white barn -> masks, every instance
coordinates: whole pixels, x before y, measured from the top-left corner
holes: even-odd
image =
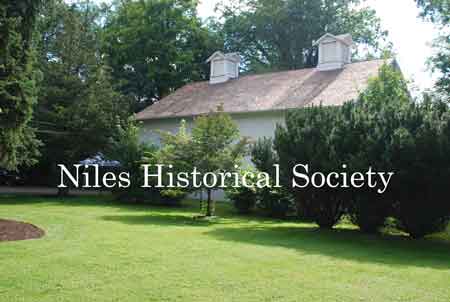
[[[137,114],[136,119],[143,122],[141,140],[159,144],[158,130],[177,132],[181,120],[185,119],[188,129],[192,124],[194,117],[213,111],[222,104],[225,112],[229,113],[238,125],[241,135],[256,139],[263,137],[273,137],[276,125],[283,122],[286,110],[322,104],[326,106],[338,106],[357,97],[367,86],[369,78],[374,77],[378,74],[379,68],[386,62],[382,60],[375,60],[351,63],[351,50],[353,43],[351,35],[338,35],[326,34],[313,43],[318,46],[319,56],[318,67],[312,68],[243,76],[239,76],[239,69],[240,57],[235,53],[225,54],[219,51],[214,53],[207,61],[211,66],[210,81],[188,84]],[[395,64],[394,60],[389,64]]]
[[[368,79],[377,75],[379,68],[386,62],[382,60],[375,60],[351,63],[351,48],[353,43],[350,35],[341,35],[337,36],[326,34],[315,42],[319,51],[319,63],[316,68],[312,68],[243,76],[239,77],[239,55],[235,53],[227,54],[217,51],[207,61],[211,66],[211,73],[209,81],[188,84],[137,114],[136,119],[143,122],[143,127],[141,137],[143,141],[159,143],[159,137],[156,130],[176,132],[182,119],[186,120],[188,127],[191,125],[194,117],[215,110],[219,104],[223,104],[224,110],[232,115],[239,127],[241,134],[256,139],[264,136],[269,137],[273,136],[276,124],[283,122],[286,110],[314,105],[341,105],[345,102],[356,98],[361,91],[367,86]]]

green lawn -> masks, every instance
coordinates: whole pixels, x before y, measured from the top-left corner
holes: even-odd
[[[217,210],[223,218],[214,223],[194,222],[191,218],[196,211],[196,205],[173,209],[118,205],[99,198],[89,197],[63,200],[25,197],[0,197],[0,217],[30,222],[44,228],[47,233],[43,239],[0,243],[0,302],[29,301],[33,302],[54,301],[197,301],[346,301],[418,301],[423,302],[450,301],[450,234],[415,242],[403,236],[369,236],[360,234],[347,225],[333,231],[320,231],[312,225],[233,216],[227,205],[220,205]]]

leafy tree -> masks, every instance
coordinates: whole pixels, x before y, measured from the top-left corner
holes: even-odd
[[[36,20],[42,1],[30,0],[18,0],[16,1],[1,1],[0,6],[0,168],[15,169],[20,165],[30,165],[34,163],[38,154],[37,150],[39,143],[35,136],[34,131],[29,125],[34,106],[37,100],[37,90],[36,83],[38,76],[38,71],[35,66],[33,37]]]
[[[105,150],[117,130],[116,125],[126,121],[129,116],[129,101],[120,94],[111,83],[110,69],[104,63],[100,55],[98,42],[100,29],[98,23],[100,12],[98,8],[89,2],[77,3],[70,5],[61,0],[56,0],[47,6],[45,13],[40,21],[39,62],[43,72],[42,90],[39,96],[40,101],[33,120],[38,130],[39,138],[46,144],[42,151],[44,156],[39,169],[42,173],[55,172],[56,164],[72,164]],[[47,178],[51,179],[53,173],[49,174]]]
[[[429,58],[429,64],[432,70],[439,72],[439,77],[436,86],[438,92],[450,101],[450,21],[450,0],[416,0],[418,6],[422,8],[421,15],[422,17],[435,23],[440,27],[440,36],[434,41],[433,46],[435,50],[435,54]]]
[[[198,179],[203,180],[205,174],[213,174],[219,179],[219,173],[226,172],[233,172],[238,171],[235,166],[240,164],[246,151],[247,139],[245,138],[240,139],[239,134],[238,127],[229,115],[223,112],[223,108],[219,107],[216,111],[210,113],[196,118],[190,135],[183,121],[177,134],[163,133],[162,138],[162,143],[163,147],[160,151],[158,158],[160,162],[174,165],[171,171],[175,173],[192,171],[196,169],[198,173]],[[212,191],[220,185],[220,181],[216,187],[208,187],[202,182],[201,189],[207,191],[207,199],[206,216],[214,216],[215,212],[215,202],[212,198]],[[200,189],[190,187],[190,191]],[[193,184],[192,175],[189,183]]]
[[[180,172],[184,172],[191,171],[195,163],[194,155],[194,151],[192,148],[192,136],[188,132],[185,120],[182,120],[179,127],[178,131],[174,134],[169,132],[160,132],[161,140],[161,145],[163,146],[159,151],[157,156],[158,160],[161,164],[171,164],[174,166],[173,170],[176,170],[176,173]]]
[[[197,0],[152,0],[136,1],[126,0],[115,3],[114,9],[107,19],[104,38],[106,51],[110,64],[113,68],[113,76],[121,85],[121,90],[124,94],[133,96],[135,101],[134,111],[138,111],[144,107],[160,99],[188,82],[206,79],[209,73],[204,60],[219,47],[214,35],[203,26],[196,14]]]
[[[195,153],[195,164],[202,177],[207,173],[212,173],[217,174],[221,172],[231,172],[236,171],[236,165],[240,164],[245,154],[248,142],[246,138],[240,138],[237,125],[229,115],[223,112],[221,105],[216,111],[199,117],[195,119],[192,131],[192,149]],[[215,188],[210,188],[203,186],[207,193],[207,203],[206,216],[214,216],[215,212],[215,202],[212,198],[212,192]]]
[[[249,71],[299,69],[297,68],[312,67],[317,63],[317,49],[312,46],[313,41],[327,32],[338,34],[351,33],[359,46],[366,46],[368,52],[374,54],[388,46],[385,40],[387,33],[381,29],[380,22],[376,15],[374,10],[367,8],[358,8],[361,1],[357,0],[322,1],[312,0],[303,1],[291,0],[284,1],[276,0],[236,0],[220,7],[224,21],[223,25],[217,24],[222,33],[228,50],[240,52],[244,60],[244,68]]]
[[[417,4],[422,9],[421,16],[427,18],[435,23],[448,24],[450,21],[450,4],[449,0],[416,0]]]

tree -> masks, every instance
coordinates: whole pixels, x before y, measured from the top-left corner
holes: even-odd
[[[230,172],[238,172],[236,165],[240,164],[246,151],[247,139],[239,137],[238,127],[229,115],[223,112],[223,108],[219,107],[216,111],[198,117],[194,120],[194,124],[190,134],[188,134],[184,121],[181,125],[180,129],[177,134],[164,133],[162,137],[162,148],[158,157],[159,161],[164,163],[173,165],[172,172],[177,173],[182,172],[186,173],[196,169],[198,173],[197,179],[203,180],[206,174],[214,174],[217,179],[219,179],[219,173]],[[220,185],[219,181],[216,187],[208,187],[205,183],[201,182],[200,188],[189,188],[191,191],[201,189],[207,191],[207,200],[206,217],[214,216],[215,212],[215,202],[212,198],[212,191],[216,189]],[[190,183],[193,184],[191,173]]]
[[[65,164],[70,165],[105,150],[117,130],[115,125],[126,122],[130,114],[129,101],[120,94],[111,83],[110,68],[104,63],[98,44],[100,28],[98,19],[100,15],[98,7],[88,2],[77,3],[70,5],[61,0],[55,0],[46,7],[45,13],[40,21],[39,62],[43,72],[42,88],[33,121],[38,129],[39,138],[46,144],[42,151],[43,157],[39,170],[40,174],[51,173],[40,177],[51,180],[56,168],[56,164]]]
[[[114,188],[113,192],[117,199],[127,202],[150,202],[154,204],[161,202],[161,190],[154,188],[150,190],[141,187],[144,182],[144,177],[142,169],[142,163],[153,164],[157,163],[156,154],[157,150],[156,146],[147,144],[140,141],[139,132],[139,124],[134,119],[130,118],[127,123],[118,124],[116,134],[110,139],[110,143],[105,154],[109,159],[118,161],[121,165],[117,170],[121,173],[129,173],[130,184],[128,188]]]
[[[240,138],[238,128],[231,116],[223,112],[221,105],[216,111],[199,117],[195,119],[194,126],[192,130],[192,148],[195,153],[195,164],[202,178],[207,173],[217,174],[223,172],[230,172],[237,171],[236,167],[242,162],[246,149],[248,143],[246,138]],[[215,215],[215,200],[212,199],[212,192],[215,188],[206,187],[204,183],[203,186],[207,193],[207,203],[206,216],[210,217]]]
[[[449,100],[450,98],[450,21],[450,0],[416,0],[418,6],[422,9],[421,14],[422,17],[434,23],[440,27],[440,36],[434,41],[433,46],[435,53],[429,60],[429,64],[432,70],[439,72],[439,77],[436,86],[436,91]]]
[[[134,1],[126,0],[115,3],[114,9],[107,18],[104,39],[109,62],[113,69],[114,78],[119,82],[123,93],[132,96],[135,100],[133,109],[137,111],[167,95],[188,82],[207,79],[209,73],[205,61],[219,46],[213,33],[203,26],[196,14],[197,0],[180,0]]]
[[[428,19],[433,22],[443,24],[448,24],[450,21],[450,4],[449,0],[416,0],[418,6],[422,9],[421,16]]]
[[[327,32],[335,34],[351,33],[358,46],[366,46],[371,54],[375,54],[387,46],[386,39],[387,33],[381,29],[380,22],[376,15],[374,10],[367,8],[358,8],[359,0],[320,1],[314,0],[301,1],[293,0],[282,1],[278,0],[235,0],[229,4],[220,6],[224,22],[216,24],[221,29],[227,50],[240,52],[244,60],[244,67],[247,71],[276,70],[296,69],[315,66],[317,62],[317,49],[312,46],[314,41]]]
[[[42,1],[28,0],[19,0],[17,1],[3,1],[0,5],[0,168],[15,169],[20,165],[30,165],[34,163],[38,154],[37,150],[39,143],[34,134],[34,129],[29,126],[29,122],[32,116],[33,108],[37,100],[37,90],[36,83],[39,73],[35,66],[33,37],[36,20]]]

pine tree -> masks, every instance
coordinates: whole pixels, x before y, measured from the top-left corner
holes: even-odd
[[[30,165],[34,163],[37,156],[39,143],[35,136],[34,131],[29,125],[34,106],[36,102],[37,90],[36,82],[39,74],[34,64],[33,36],[36,19],[41,1],[31,0],[4,1],[0,5],[0,167],[13,170],[20,165]]]

